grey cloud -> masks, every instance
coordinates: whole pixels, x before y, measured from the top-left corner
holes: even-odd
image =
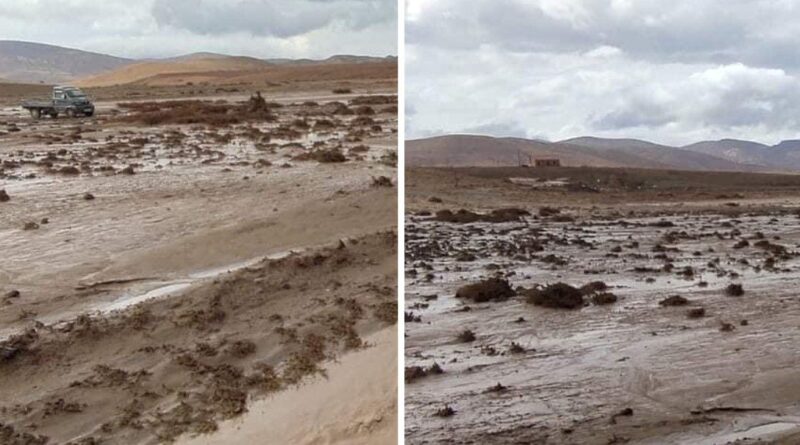
[[[734,137],[774,142],[800,135],[800,23],[794,23],[800,9],[800,2],[782,1],[709,0],[701,2],[685,0],[476,0],[468,3],[455,0],[408,0],[406,85],[407,103],[416,111],[410,131],[412,136],[431,131],[461,132],[468,128],[494,135],[523,134],[518,123],[524,124],[526,136],[543,135],[552,140],[585,135],[643,138],[665,143],[680,144],[707,138]]]
[[[261,36],[291,37],[307,33],[335,23],[340,23],[348,29],[360,30],[375,24],[392,20],[395,14],[391,0],[330,0],[326,1],[300,0],[240,0],[235,2],[212,0],[155,0],[152,10],[154,18],[159,25],[170,26],[201,34],[223,34],[243,32]]]
[[[764,0],[709,0],[700,2],[692,0],[644,0],[630,1],[608,0],[564,0],[560,2],[545,0],[475,0],[465,4],[458,0],[438,0],[423,8],[425,12],[407,22],[408,43],[466,49],[488,44],[513,52],[547,52],[586,51],[598,45],[615,46],[640,59],[656,59],[662,61],[732,63],[741,61],[750,64],[768,63],[773,66],[790,63],[800,65],[800,32],[786,32],[782,35],[775,35],[774,28],[797,29],[795,21],[800,9],[795,3]],[[781,60],[773,60],[769,50],[773,45],[781,47]],[[571,14],[559,14],[553,4],[560,4],[563,9],[570,10],[566,5],[573,5]]]
[[[134,58],[167,57],[199,51],[209,51],[260,57],[322,58],[337,54],[351,54],[383,56],[397,53],[396,29],[397,9],[393,0],[102,0],[1,0],[0,5],[0,39],[23,40],[52,44]]]
[[[474,134],[486,134],[505,137],[515,137],[524,138],[533,137],[528,134],[528,129],[518,122],[512,121],[505,121],[503,122],[490,122],[473,127],[465,128],[457,133]]]

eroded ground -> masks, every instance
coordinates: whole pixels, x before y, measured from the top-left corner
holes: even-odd
[[[0,111],[0,188],[9,198],[0,203],[0,300],[0,443],[157,443],[174,440],[183,435],[213,434],[221,421],[243,415],[254,400],[265,400],[323,376],[332,359],[372,347],[365,339],[395,329],[396,95],[380,81],[374,89],[362,84],[351,94],[332,94],[329,89],[272,93],[254,104],[247,96],[225,95],[190,103],[170,101],[123,103],[100,101],[96,118],[33,121],[11,105]],[[394,400],[373,408],[374,420],[365,434],[394,429]],[[362,419],[341,419],[343,427]]]
[[[636,191],[608,184],[588,190],[563,168],[558,178],[536,178],[536,172],[515,171],[513,182],[482,173],[453,170],[431,171],[410,171],[406,243],[406,430],[409,443],[695,444],[796,443],[800,422],[797,345],[800,341],[800,299],[795,288],[800,276],[797,254],[800,243],[800,201],[791,197],[794,178],[779,178],[789,184],[779,190],[755,187],[718,196],[715,187],[660,189],[661,198],[641,183]],[[493,206],[486,190],[500,191]],[[463,288],[487,280],[482,288]],[[561,282],[572,288],[549,287]],[[513,205],[517,210],[496,211]],[[456,180],[462,188],[448,186]]]

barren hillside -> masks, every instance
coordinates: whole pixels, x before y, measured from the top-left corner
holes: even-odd
[[[88,76],[121,67],[132,62],[128,59],[74,49],[29,42],[0,40],[0,77],[12,81],[31,83],[60,83],[69,81],[75,78]]]
[[[558,158],[566,166],[621,167],[724,171],[767,171],[768,167],[740,163],[707,154],[640,141],[581,138],[559,142],[550,142],[513,138],[497,138],[486,136],[458,135],[449,135],[424,139],[408,141],[406,147],[406,161],[409,166],[514,166],[528,163],[531,158]]]

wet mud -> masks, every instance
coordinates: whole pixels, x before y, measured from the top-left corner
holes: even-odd
[[[678,205],[644,204],[623,214],[612,207],[521,205],[520,221],[490,220],[481,217],[457,220],[448,215],[492,214],[490,209],[455,212],[413,210],[406,217],[406,430],[409,443],[675,444],[694,443],[713,444],[794,443],[800,423],[800,385],[796,381],[800,348],[800,297],[795,287],[800,280],[800,219],[797,205],[741,208],[723,203],[696,211]]]

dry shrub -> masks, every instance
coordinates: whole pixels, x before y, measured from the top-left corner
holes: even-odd
[[[455,212],[448,210],[441,210],[436,213],[435,219],[438,221],[452,223],[462,223],[487,222],[492,223],[515,222],[522,220],[523,216],[529,215],[529,212],[516,208],[503,208],[494,210],[488,214],[481,214],[462,209]]]
[[[660,301],[658,305],[666,307],[671,306],[683,306],[689,304],[689,300],[679,295],[674,295]]]
[[[379,176],[377,177],[372,177],[372,186],[375,187],[392,187],[393,185],[392,181],[389,177],[383,176]]]
[[[744,295],[744,290],[742,285],[740,284],[731,284],[729,285],[728,285],[725,291],[728,296],[740,296]]]
[[[146,102],[120,103],[119,106],[130,113],[114,118],[117,122],[142,124],[146,126],[203,124],[218,127],[227,126],[244,122],[261,121],[274,121],[275,117],[266,102],[255,103],[251,100],[242,104],[223,104],[206,101],[194,100],[179,100],[159,102]]]
[[[582,307],[584,303],[583,293],[578,289],[565,283],[558,283],[552,284],[539,289],[533,289],[526,291],[527,302],[539,306],[551,308],[566,309],[576,309]]]
[[[500,301],[505,301],[514,296],[516,294],[509,284],[507,280],[498,278],[490,278],[477,283],[464,286],[457,290],[456,297],[471,300],[477,302]]]
[[[348,161],[346,157],[339,148],[331,148],[329,149],[322,149],[304,153],[294,157],[293,159],[299,161],[310,160],[314,160],[321,163],[340,163]]]
[[[396,324],[398,319],[398,312],[397,314],[398,307],[396,301],[391,301],[389,302],[384,302],[378,305],[374,310],[374,316],[379,320],[388,324]]]

